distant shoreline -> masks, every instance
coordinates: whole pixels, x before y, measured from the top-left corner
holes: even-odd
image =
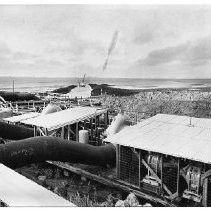
[[[147,79],[131,78],[133,79],[127,78],[101,78],[87,77],[85,81],[86,84],[96,84],[100,85],[102,84],[106,84],[110,87],[121,89],[139,90],[144,89],[142,90],[148,89],[146,90],[157,89],[166,89],[197,88],[195,89],[203,88],[207,89],[207,88],[211,87],[211,79],[153,79],[145,78]],[[39,92],[51,92],[56,89],[65,88],[71,85],[77,86],[82,80],[82,78],[32,78],[34,77],[29,78],[25,77],[21,78],[15,77],[17,78],[9,77],[4,78],[0,77],[0,91],[13,91],[13,79],[14,81],[14,87],[15,91],[20,92],[38,93]]]
[[[98,96],[102,94],[105,94],[113,96],[132,96],[139,93],[144,92],[158,92],[179,91],[190,91],[207,92],[211,92],[211,87],[200,87],[194,88],[180,87],[174,88],[176,87],[168,88],[170,87],[161,88],[157,87],[151,88],[137,88],[133,89],[132,86],[124,88],[124,86],[117,86],[106,84],[94,84],[90,83],[89,85],[91,86],[92,90],[91,96]],[[23,92],[19,92],[17,91],[13,93],[14,92],[8,91],[0,91],[0,96],[2,96],[5,100],[10,101],[21,100],[38,100],[38,99],[35,95],[35,93]],[[43,92],[50,93],[66,94],[69,93],[73,88],[78,87],[75,85],[69,85],[71,86],[67,86],[59,88],[49,91],[45,91]],[[36,93],[42,93],[38,91],[37,91]]]
[[[92,88],[92,96],[97,96],[101,94],[101,90],[103,95],[104,94],[105,94],[117,96],[128,96],[140,93],[141,92],[154,92],[158,91],[162,92],[167,91],[196,91],[207,92],[211,92],[211,87],[202,87],[194,88],[180,87],[174,88],[176,87],[168,88],[170,87],[162,88],[137,88],[133,89],[132,87],[130,88],[124,88],[124,86],[120,87],[115,86],[106,84],[89,84]],[[56,89],[50,92],[65,94],[69,93],[74,87],[77,87],[74,85]]]

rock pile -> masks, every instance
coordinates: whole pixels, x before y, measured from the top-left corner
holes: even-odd
[[[115,207],[152,207],[152,205],[148,203],[147,203],[143,205],[140,204],[138,198],[133,194],[135,193],[130,193],[125,200],[118,200],[115,205]]]

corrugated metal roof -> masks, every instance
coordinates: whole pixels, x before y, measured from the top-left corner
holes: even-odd
[[[67,200],[48,190],[34,182],[19,174],[11,169],[7,167],[2,164],[0,164],[0,199],[4,202],[11,207],[40,207],[65,206],[71,207],[75,205]]]
[[[13,116],[8,118],[4,118],[3,120],[9,122],[14,123],[29,119],[36,117],[40,115],[40,113],[32,112],[30,113],[23,114],[21,115]]]
[[[67,125],[73,124],[75,123],[94,116],[96,115],[94,114],[99,115],[107,111],[104,109],[100,109],[89,107],[75,107],[73,108],[72,108],[53,113],[46,115],[41,115],[35,118],[22,121],[21,122],[25,124],[41,127],[46,128],[50,131]]]
[[[210,150],[211,146],[211,119],[195,118],[191,118],[191,127],[190,124],[190,117],[186,116],[179,116],[173,115],[159,114],[155,116],[139,123],[139,124],[125,128],[120,132],[111,136],[104,140],[104,141],[125,146],[151,151],[174,156],[193,160],[207,163],[211,163],[211,154]]]

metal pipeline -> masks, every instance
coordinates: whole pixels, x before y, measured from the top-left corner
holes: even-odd
[[[36,163],[43,162],[47,160],[67,162],[87,164],[104,166],[108,164],[111,165],[115,165],[116,159],[116,150],[115,145],[109,144],[102,146],[94,146],[77,142],[72,141],[68,141],[60,138],[54,137],[33,137],[34,133],[33,129],[22,126],[8,124],[0,121],[0,137],[5,139],[17,140],[6,144],[0,144],[0,162],[10,167],[15,168],[23,166],[32,163]],[[121,130],[126,126],[128,126],[128,118],[123,115],[119,114],[114,122],[109,126],[108,130],[110,135],[117,133]]]
[[[66,162],[86,164],[95,165],[106,166],[107,164],[114,165],[116,157],[115,148],[112,144],[108,144],[103,146],[94,146],[77,142],[64,140],[64,139],[53,137],[33,137],[26,139],[12,142],[5,144],[0,144],[0,163],[12,168],[20,167],[28,164],[35,163],[43,162],[47,160]]]
[[[23,126],[17,125],[13,125],[2,122],[0,122],[0,135],[3,139],[7,139],[16,140],[5,144],[0,144],[0,162],[12,168],[20,167],[28,164],[33,163],[43,162],[47,160],[67,162],[87,164],[104,166],[108,164],[115,164],[116,155],[114,146],[110,144],[102,146],[94,146],[77,142],[64,140],[64,139],[53,137],[32,137],[34,134],[33,129],[27,128]]]

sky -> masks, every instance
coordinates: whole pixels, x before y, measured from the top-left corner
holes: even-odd
[[[61,77],[81,77],[85,74],[90,77],[110,77],[133,78],[211,78],[211,28],[210,24],[211,16],[211,5],[112,5],[70,5],[0,5],[0,76]],[[110,56],[106,70],[103,71],[103,67],[113,35],[115,31],[118,31],[118,36],[117,43]]]

